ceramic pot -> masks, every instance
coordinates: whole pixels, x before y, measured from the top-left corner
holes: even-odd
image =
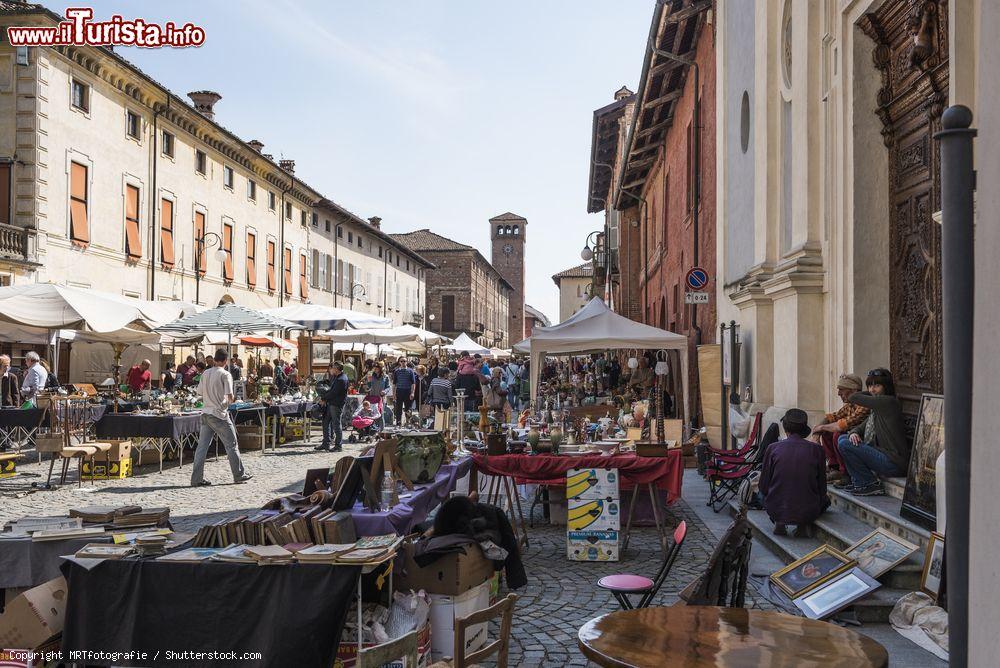
[[[532,427],[527,433],[526,440],[533,450],[535,449],[539,442],[541,435],[537,428]]]
[[[563,442],[563,434],[562,429],[558,427],[554,427],[549,430],[549,437],[554,451],[558,449],[559,445]]]

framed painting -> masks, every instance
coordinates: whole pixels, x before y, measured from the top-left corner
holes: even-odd
[[[831,578],[855,566],[855,562],[847,555],[828,545],[824,545],[774,573],[770,577],[771,581],[792,599],[796,599]]]
[[[857,562],[857,566],[872,578],[876,578],[895,567],[919,549],[917,546],[880,528],[878,528],[845,550],[846,555]]]
[[[922,591],[937,600],[941,592],[944,581],[945,537],[936,532],[932,532],[926,551],[924,565],[921,577],[921,583],[920,587]]]
[[[860,567],[854,567],[826,581],[819,586],[813,588],[810,592],[794,601],[795,605],[810,619],[821,619],[835,613],[865,595],[881,586],[879,582],[865,573]]]
[[[936,462],[944,447],[944,396],[939,394],[924,394],[921,399],[900,515],[930,530],[936,529]]]

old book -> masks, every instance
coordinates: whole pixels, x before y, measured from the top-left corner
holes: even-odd
[[[222,552],[224,548],[216,547],[206,547],[198,548],[194,547],[183,550],[158,557],[157,561],[181,562],[186,563],[196,563],[205,561]]]
[[[38,542],[54,540],[58,540],[105,535],[105,531],[103,527],[89,527],[85,528],[63,529],[47,531],[36,531],[31,535],[32,541]]]
[[[253,559],[259,564],[263,565],[266,564],[290,563],[294,554],[279,545],[269,545],[267,546],[248,546],[245,551],[245,554]]]
[[[338,555],[354,550],[354,544],[323,544],[317,545],[301,550],[296,553],[296,558],[301,562],[322,562],[331,563],[335,562]]]
[[[246,551],[250,546],[243,544],[232,545],[224,549],[211,557],[214,560],[235,563],[255,563],[254,559],[246,554]]]
[[[349,511],[338,511],[323,520],[324,543],[344,544],[356,542],[357,538],[353,518]]]
[[[122,544],[121,545],[102,543],[91,543],[78,550],[75,555],[78,558],[105,559],[121,559],[136,553],[136,548],[134,545]]]
[[[289,543],[282,546],[285,549],[293,553],[296,553],[300,551],[313,546],[313,543]]]
[[[355,563],[367,563],[380,561],[391,552],[387,549],[374,548],[376,549],[354,549],[347,552],[336,555],[336,561]]]

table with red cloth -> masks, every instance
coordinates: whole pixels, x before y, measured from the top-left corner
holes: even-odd
[[[667,504],[672,503],[681,496],[683,472],[683,460],[681,449],[672,449],[663,457],[642,457],[629,453],[607,456],[598,454],[588,455],[519,454],[513,455],[493,455],[473,454],[473,461],[478,471],[490,475],[513,477],[518,484],[565,484],[566,473],[571,469],[591,468],[618,469],[624,489],[652,483],[658,488],[667,492]]]

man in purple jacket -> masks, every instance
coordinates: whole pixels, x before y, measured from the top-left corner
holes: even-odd
[[[795,536],[812,536],[814,531],[813,521],[830,505],[826,487],[826,463],[824,451],[820,445],[807,439],[811,432],[806,413],[799,409],[789,409],[781,419],[781,425],[786,435],[785,439],[772,444],[766,450],[758,486],[767,514],[775,524],[774,533],[778,535],[786,535],[786,525],[796,525]]]

